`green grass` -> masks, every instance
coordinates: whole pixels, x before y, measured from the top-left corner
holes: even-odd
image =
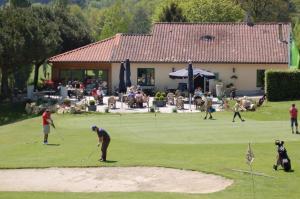
[[[57,129],[51,131],[49,142],[60,146],[42,146],[41,118],[34,118],[7,125],[0,126],[0,168],[64,167],[109,166],[158,166],[188,169],[218,174],[235,180],[234,185],[223,191],[217,193],[207,194],[146,193],[142,192],[132,193],[86,193],[0,192],[0,198],[48,198],[87,198],[128,198],[132,199],[139,198],[189,198],[194,199],[198,198],[205,199],[210,198],[227,199],[252,199],[251,190],[251,176],[231,171],[230,169],[240,169],[247,170],[249,166],[245,165],[245,155],[248,141],[252,143],[255,155],[254,170],[276,177],[275,179],[255,176],[255,187],[256,198],[273,199],[285,197],[291,199],[297,199],[300,193],[299,187],[300,183],[300,162],[299,143],[300,135],[292,135],[289,128],[288,109],[292,102],[285,102],[281,103],[267,103],[262,109],[252,113],[242,113],[246,120],[245,124],[239,121],[232,123],[232,112],[219,112],[214,114],[215,120],[203,120],[203,113],[185,114],[156,114],[128,114],[121,115],[115,114],[54,115],[53,117],[56,123]],[[103,163],[97,162],[99,154],[94,154],[88,161],[82,162],[91,151],[96,150],[97,136],[89,130],[92,124],[97,124],[108,130],[113,140],[109,148],[108,159],[116,162],[110,163]],[[295,172],[287,173],[281,171],[273,172],[272,167],[275,160],[275,150],[274,139],[282,139],[286,141],[286,146],[292,161],[292,165]],[[61,140],[59,134],[63,136],[65,140]]]

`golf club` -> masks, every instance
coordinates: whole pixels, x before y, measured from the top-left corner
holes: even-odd
[[[61,140],[64,141],[64,137],[60,134],[62,133],[57,133]],[[56,129],[56,127],[53,121],[50,123],[53,128]],[[56,132],[57,132],[57,131],[56,130]]]
[[[87,162],[94,153],[98,151],[98,146],[95,151],[95,149],[94,149],[89,153],[87,157],[81,160],[82,164],[84,162]]]

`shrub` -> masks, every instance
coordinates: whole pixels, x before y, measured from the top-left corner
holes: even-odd
[[[173,113],[177,113],[177,108],[175,106],[172,110]]]
[[[267,95],[267,99],[270,101],[276,101],[293,100],[300,99],[300,71],[274,71],[270,70],[265,72],[265,91]]]
[[[105,107],[105,113],[109,113],[109,107]]]
[[[90,106],[94,106],[95,104],[95,100],[90,100],[89,103]]]
[[[158,91],[155,95],[155,100],[157,100],[161,97],[161,93],[159,92]]]
[[[157,101],[161,101],[165,100],[166,96],[167,95],[163,92],[157,92],[155,96],[155,100]]]

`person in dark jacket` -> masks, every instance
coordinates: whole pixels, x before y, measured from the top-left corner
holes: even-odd
[[[99,141],[98,146],[99,147],[101,143],[101,153],[102,151],[101,157],[99,161],[104,162],[106,161],[107,153],[107,149],[109,145],[110,141],[110,137],[109,135],[104,129],[100,128],[99,128],[95,125],[94,125],[91,127],[92,131],[93,131],[97,133]]]

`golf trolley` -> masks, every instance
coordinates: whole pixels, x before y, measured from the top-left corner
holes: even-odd
[[[274,166],[273,164],[273,169],[276,170],[279,165],[282,166],[283,170],[287,172],[291,170],[291,162],[287,154],[287,151],[283,145],[284,145],[284,141],[276,140],[275,143],[276,146],[277,144],[277,151],[278,153],[277,158],[277,162]]]

